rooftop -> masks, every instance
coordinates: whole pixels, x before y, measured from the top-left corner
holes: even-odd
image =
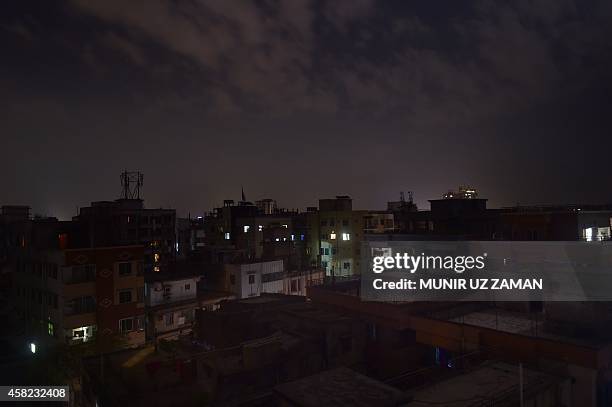
[[[406,394],[392,387],[344,367],[326,371],[292,382],[279,385],[274,388],[275,393],[281,398],[296,406],[311,407],[342,406],[375,407],[396,406],[401,405],[408,400]]]
[[[528,336],[544,338],[560,342],[569,343],[581,346],[593,348],[598,348],[605,346],[605,342],[592,337],[579,337],[548,332],[545,328],[544,316],[537,317],[537,314],[533,314],[511,311],[495,308],[489,308],[472,312],[459,316],[448,319],[450,321],[462,324],[492,329],[498,331]]]
[[[455,407],[462,407],[486,405],[492,405],[509,406],[518,405],[519,399],[519,366],[497,362],[479,368],[473,371],[447,380],[417,391],[412,394],[413,400],[406,406],[413,407],[424,407],[434,405],[451,405]],[[556,383],[566,379],[563,377],[555,376],[538,371],[524,368],[523,373],[525,395],[533,394],[529,390],[545,389]]]

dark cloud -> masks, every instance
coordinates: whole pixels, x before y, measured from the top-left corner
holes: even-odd
[[[49,154],[28,170],[63,177],[56,195],[26,170],[18,176],[33,181],[30,193],[21,188],[22,183],[8,183],[8,199],[30,201],[42,208],[67,207],[77,200],[109,198],[82,180],[93,177],[111,185],[121,167],[141,168],[156,187],[148,196],[155,204],[174,205],[183,211],[198,210],[217,203],[240,184],[250,185],[257,195],[272,195],[289,206],[306,206],[324,194],[351,193],[366,206],[381,206],[400,189],[413,188],[422,202],[459,183],[474,183],[496,202],[611,200],[612,194],[600,186],[610,181],[596,152],[611,147],[608,140],[610,105],[605,96],[611,85],[612,6],[606,1],[499,1],[447,2],[386,1],[262,0],[249,2],[74,0],[37,7],[23,2],[11,7],[1,21],[2,43],[12,56],[0,70],[8,148],[20,151],[44,144]],[[28,166],[12,157],[4,162],[5,175]],[[104,148],[116,145],[114,153]]]

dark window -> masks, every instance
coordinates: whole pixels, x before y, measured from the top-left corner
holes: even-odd
[[[174,324],[174,313],[168,313],[166,314],[165,315],[165,324],[166,326],[170,326]]]
[[[248,277],[248,280],[249,284],[254,284],[255,282],[255,276],[254,274],[250,274]]]
[[[58,272],[58,268],[57,264],[50,264],[48,272],[48,277],[53,279],[57,279]]]
[[[132,273],[132,263],[130,262],[121,262],[123,263],[119,263],[119,274],[120,276],[124,276],[131,275]]]
[[[190,284],[185,284],[185,290],[190,290]]]
[[[349,221],[347,219],[343,219],[345,220],[342,220],[342,224],[343,226],[347,226],[349,225]]]
[[[91,296],[86,296],[84,297],[79,297],[66,301],[65,306],[65,315],[76,315],[78,314],[95,312],[95,298]],[[57,308],[57,297],[58,296],[54,295],[52,300],[54,308]]]
[[[94,281],[95,279],[95,265],[81,265],[77,266],[72,266],[72,277],[69,282],[72,283],[78,283]]]
[[[125,290],[119,292],[119,303],[128,303],[132,301],[132,294],[131,290]]]
[[[230,277],[230,283],[233,285],[237,284],[236,283],[235,275],[233,274],[231,274]]]

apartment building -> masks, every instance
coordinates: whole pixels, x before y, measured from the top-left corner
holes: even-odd
[[[322,284],[324,277],[323,270],[316,268],[301,270],[288,270],[282,260],[272,260],[274,261],[262,262],[227,264],[223,265],[223,275],[218,289],[232,293],[238,299],[261,296],[260,295],[268,293],[305,296],[308,288],[313,285]]]
[[[320,199],[318,208],[309,208],[306,215],[308,227],[308,251],[312,264],[316,264],[324,269],[327,277],[346,277],[359,273],[361,244],[365,227],[365,217],[369,211],[357,211],[352,209],[352,199],[347,196],[338,196],[334,199]]]
[[[133,245],[142,245],[144,249],[144,261],[143,266],[145,274],[163,272],[170,261],[176,258],[177,249],[176,226],[176,214],[174,209],[145,208],[143,199],[118,199],[114,201],[104,201],[92,202],[90,206],[81,208],[78,216],[73,217],[77,239],[84,245],[90,247]]]
[[[47,250],[34,252],[20,258],[14,276],[13,300],[18,313],[22,319],[27,335],[45,340],[52,339],[70,344],[87,342],[98,336],[116,336],[127,345],[139,345],[144,343],[144,281],[142,267],[144,250],[142,246],[118,246],[100,248]]]

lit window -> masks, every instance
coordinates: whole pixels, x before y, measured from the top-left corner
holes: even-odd
[[[263,226],[262,225],[258,225],[258,230],[259,232],[263,231]]]
[[[288,225],[287,224],[283,224],[282,227],[284,228],[288,228]]]
[[[225,240],[230,240],[230,234],[229,232],[225,232],[225,236],[224,234]]]
[[[350,234],[348,233],[343,233],[342,236],[342,240],[345,241],[349,241],[350,239]]]
[[[160,267],[158,266],[154,266],[154,272],[158,272],[160,271]]]
[[[250,228],[250,226],[248,225],[244,225],[243,228],[244,233],[248,233],[248,232]]]
[[[333,240],[337,239],[336,238],[336,233],[334,232],[333,231],[330,235],[330,239]]]
[[[292,233],[290,237],[292,242],[293,241],[295,240],[295,235],[293,234]]]
[[[157,263],[160,261],[160,257],[159,253],[154,253],[154,262]]]

